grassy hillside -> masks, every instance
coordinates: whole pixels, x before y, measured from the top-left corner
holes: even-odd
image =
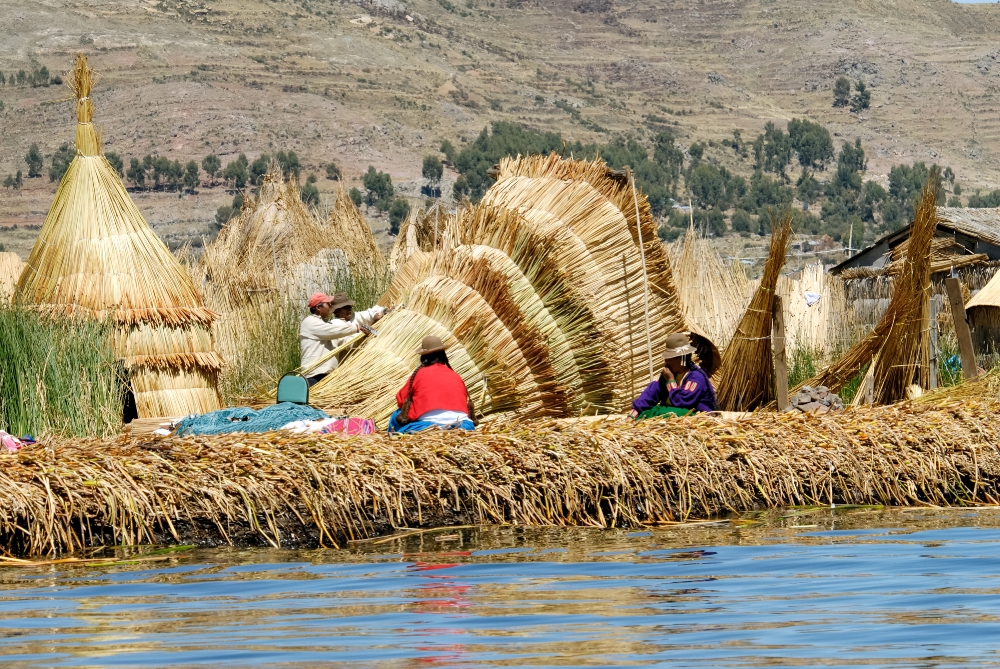
[[[44,66],[54,77],[69,68],[72,54],[83,50],[102,75],[94,99],[107,150],[129,159],[158,154],[185,163],[215,153],[225,161],[293,149],[301,159],[303,178],[315,172],[324,199],[339,185],[325,177],[325,164],[336,161],[348,187],[357,186],[369,164],[392,175],[397,191],[418,201],[422,160],[449,138],[459,151],[493,121],[513,121],[587,144],[603,144],[627,134],[650,148],[657,133],[670,129],[680,147],[706,142],[705,159],[749,177],[749,165],[722,143],[738,129],[751,142],[770,120],[782,127],[793,117],[817,120],[832,132],[835,145],[861,138],[869,162],[865,178],[886,182],[891,165],[921,161],[951,166],[966,192],[1000,186],[999,49],[993,37],[1000,26],[1000,6],[958,5],[946,0],[849,0],[832,4],[785,0],[679,2],[675,1],[555,0],[547,3],[487,0],[377,0],[352,3],[321,0],[56,0],[44,3],[8,0],[4,11],[7,27],[0,68],[8,83],[0,86],[0,178],[26,167],[23,157],[35,142],[45,157],[45,177],[26,179],[23,190],[0,190],[0,225],[19,225],[18,231],[0,234],[0,242],[25,255],[34,233],[23,226],[41,223],[55,189],[46,173],[52,155],[73,136],[74,112],[63,87],[17,83],[16,72],[34,73]],[[175,242],[211,233],[215,210],[233,198],[220,186],[187,195],[156,191],[137,195],[139,206],[162,235]],[[864,80],[872,90],[871,108],[858,114],[832,106],[832,83],[840,76]],[[443,189],[447,196],[457,173],[446,168]]]

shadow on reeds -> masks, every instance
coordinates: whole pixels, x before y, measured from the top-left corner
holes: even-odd
[[[121,431],[125,383],[123,365],[116,360],[113,348],[113,332],[111,326],[91,320],[44,315],[35,310],[19,306],[0,305],[0,399],[0,428],[17,435],[109,436]]]

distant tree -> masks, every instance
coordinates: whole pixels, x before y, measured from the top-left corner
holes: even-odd
[[[422,176],[433,184],[437,184],[441,179],[443,175],[443,165],[441,160],[435,155],[426,155],[423,161],[422,170]]]
[[[70,164],[76,156],[76,149],[67,143],[63,143],[53,155],[48,173],[51,182],[60,181],[67,171]]]
[[[17,190],[21,190],[23,186],[23,174],[21,170],[17,170],[15,176],[15,187]]]
[[[18,85],[25,85],[28,81],[28,76],[26,72],[22,69],[17,72],[16,79]]]
[[[459,201],[468,196],[470,191],[468,183],[464,176],[460,176],[455,182],[453,186],[453,196],[456,201]]]
[[[848,105],[850,100],[851,81],[846,77],[841,75],[835,82],[833,89],[833,107],[844,107]]]
[[[955,174],[951,167],[949,166],[944,169],[942,176],[943,178],[953,184],[955,180]]]
[[[450,163],[454,164],[456,155],[456,150],[452,143],[448,140],[444,140],[441,144],[440,148],[440,152],[445,154],[446,157],[449,162]]]
[[[871,94],[864,82],[859,79],[855,84],[855,95],[851,97],[851,112],[859,112],[869,108],[871,99]]]
[[[331,180],[340,181],[342,177],[341,171],[335,162],[331,162],[326,165],[325,169],[326,173],[326,178]]]
[[[765,126],[765,131],[754,142],[753,146],[756,169],[780,175],[787,180],[785,170],[791,161],[792,146],[790,136],[769,121]]]
[[[233,215],[238,215],[241,211],[245,200],[243,192],[239,192],[234,195],[232,203]]]
[[[222,167],[221,159],[216,154],[210,154],[203,159],[201,166],[210,179],[215,180],[220,174]]]
[[[731,226],[734,232],[748,233],[750,230],[754,222],[750,214],[746,211],[742,209],[736,209],[731,218]]]
[[[391,234],[398,234],[401,223],[405,221],[410,211],[410,206],[407,200],[400,198],[396,198],[392,203],[388,210],[390,223],[390,230]]]
[[[242,190],[245,186],[250,176],[248,170],[249,162],[244,154],[240,154],[237,159],[228,163],[223,171],[222,175],[232,189],[238,190]]]
[[[184,167],[178,159],[170,163],[167,173],[167,182],[169,187],[173,190],[181,190],[184,184],[185,174]]]
[[[7,190],[15,187],[15,183],[14,176],[9,173],[5,178],[3,182],[3,187]]]
[[[947,206],[950,207],[962,207],[962,202],[961,198],[954,195],[948,199]]]
[[[194,160],[190,160],[184,167],[183,183],[186,190],[193,193],[200,184],[200,176],[198,164]]]
[[[705,145],[697,142],[691,144],[688,150],[688,154],[690,158],[692,166],[696,165],[702,158],[704,153]]]
[[[28,178],[36,178],[42,176],[43,158],[37,144],[33,143],[30,147],[28,152],[25,156],[24,159],[28,166]]]
[[[811,172],[807,169],[804,169],[796,184],[798,199],[806,205],[811,205],[819,197],[822,192],[822,187]]]
[[[712,207],[718,210],[726,210],[739,198],[743,196],[746,190],[746,180],[739,176],[731,174],[728,170],[706,163],[702,163],[690,170],[687,181],[688,188],[695,199],[702,207]]]
[[[381,211],[387,211],[393,204],[394,189],[392,183],[390,175],[376,170],[373,166],[369,166],[368,170],[363,177],[363,184],[367,192],[367,198],[368,204],[374,206]]]
[[[132,182],[134,186],[140,188],[145,186],[146,176],[146,171],[142,163],[136,158],[131,158],[129,167],[126,173],[127,178]]]
[[[806,119],[793,119],[786,124],[792,148],[797,152],[799,162],[802,166],[823,169],[826,162],[834,158],[834,148],[830,132],[820,124]]]
[[[864,172],[867,168],[867,163],[865,153],[861,143],[860,138],[856,138],[853,147],[848,141],[843,143],[841,152],[838,158],[838,167],[843,167],[854,172]]]
[[[727,229],[723,215],[718,209],[714,209],[707,213],[706,224],[707,229],[712,235],[720,237],[725,235]]]
[[[6,78],[2,71],[0,71],[0,85],[2,85],[6,84]]]
[[[44,66],[40,66],[35,68],[29,78],[30,82],[33,87],[50,86],[50,77],[48,69]]]
[[[4,110],[4,105],[2,101],[0,101],[0,112],[1,114]]]
[[[217,210],[215,218],[217,228],[221,228],[232,218],[233,210],[230,205],[222,205]]]
[[[286,179],[294,175],[297,181],[301,172],[301,166],[297,154],[293,151],[284,152],[279,150],[276,157]]]
[[[300,195],[301,200],[307,205],[318,206],[320,201],[320,196],[319,191],[316,185],[316,176],[312,174],[307,178],[307,181],[301,190]]]
[[[115,152],[105,152],[105,158],[120,177],[124,177],[124,163],[120,155]]]
[[[263,154],[250,164],[249,169],[249,180],[252,185],[260,185],[263,181],[263,177],[268,173],[271,157],[267,154]]]
[[[352,201],[356,207],[360,207],[363,202],[363,196],[361,192],[358,188],[354,187],[349,190],[349,196]]]
[[[954,195],[958,196],[962,195],[962,188],[960,184],[958,183],[954,183],[953,190]]]

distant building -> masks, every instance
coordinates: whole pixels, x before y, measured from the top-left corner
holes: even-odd
[[[992,209],[937,207],[939,220],[932,248],[932,271],[936,273],[976,265],[985,265],[991,261],[1000,261],[1000,208]],[[911,225],[880,238],[854,255],[831,268],[830,272],[848,278],[893,272],[893,263],[900,262],[910,235]]]

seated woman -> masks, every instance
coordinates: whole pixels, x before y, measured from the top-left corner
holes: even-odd
[[[688,333],[673,333],[667,338],[664,356],[664,365],[658,379],[654,380],[633,403],[631,415],[637,419],[669,414],[685,415],[686,413],[715,411],[717,408],[715,391],[709,378],[709,374],[695,363],[691,356],[697,350],[691,343]]]
[[[423,339],[419,351],[421,363],[396,395],[398,410],[391,415],[388,431],[402,433],[415,432],[431,428],[474,430],[476,425],[474,408],[462,378],[452,370],[445,351],[445,346],[439,337],[428,336]]]

